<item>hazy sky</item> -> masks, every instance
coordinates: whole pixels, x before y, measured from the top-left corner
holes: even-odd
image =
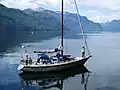
[[[96,22],[103,22],[110,21],[114,19],[120,19],[120,0],[77,0],[78,5],[80,13],[80,14],[89,17],[87,18]],[[15,8],[23,9],[30,8],[34,9],[40,7],[42,7],[46,9],[52,9],[50,10],[60,11],[60,1],[62,0],[0,0],[0,2],[8,7]],[[65,7],[64,7],[65,9],[64,10],[71,12],[76,12],[75,5],[74,6],[74,1],[72,0],[64,0]]]

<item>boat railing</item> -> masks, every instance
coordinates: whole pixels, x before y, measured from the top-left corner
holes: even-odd
[[[45,64],[53,64],[63,62],[74,60],[73,56],[72,58],[70,54],[68,55],[63,55],[63,58],[59,52],[55,53],[57,54],[53,56],[51,55],[49,54],[51,53],[41,53],[35,52],[39,54],[35,54],[33,53],[31,54],[25,53],[22,55],[21,56],[21,64],[28,65],[32,65]],[[34,57],[38,56],[37,57],[37,58]]]

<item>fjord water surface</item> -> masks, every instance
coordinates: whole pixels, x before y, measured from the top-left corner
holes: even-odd
[[[105,32],[101,33],[93,34],[88,34],[87,40],[88,42],[89,47],[93,57],[86,62],[85,67],[92,73],[85,73],[84,76],[85,80],[86,81],[82,82],[83,74],[78,73],[74,75],[70,76],[67,73],[68,77],[67,78],[63,80],[63,82],[62,89],[65,90],[120,90],[120,45],[120,33],[114,33]],[[53,84],[57,83],[55,82],[56,78],[52,80],[53,82],[52,86],[49,87],[51,88],[39,88],[42,86],[40,82],[38,85],[37,80],[33,81],[30,81],[35,85],[31,85],[30,83],[29,87],[24,80],[22,83],[21,78],[18,74],[19,74],[19,70],[18,72],[17,69],[19,63],[20,53],[24,52],[24,48],[23,50],[20,46],[16,46],[15,48],[9,49],[10,53],[4,53],[0,54],[0,90],[22,90],[20,89],[29,90],[40,90],[45,89],[54,90],[59,90],[60,88],[58,89],[57,86],[53,85]],[[82,54],[80,53],[83,42],[83,40],[78,38],[74,39],[70,38],[71,39],[68,38],[64,40],[65,47],[64,48],[66,53],[72,54],[74,56],[78,56]],[[58,37],[57,38],[53,38],[48,40],[40,41],[42,42],[30,43],[26,43],[29,44],[28,51],[29,52],[33,51],[31,50],[46,49],[52,49],[58,46],[59,46],[60,41]],[[51,83],[50,80],[45,81],[44,79],[44,84],[46,85],[48,81]],[[24,88],[21,87],[24,85]],[[89,78],[88,76],[89,74]]]

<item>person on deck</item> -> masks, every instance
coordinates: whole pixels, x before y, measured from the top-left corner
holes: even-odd
[[[30,56],[29,60],[29,64],[32,64],[32,58]]]
[[[64,48],[60,45],[59,47],[55,48],[55,50],[53,51],[57,52],[56,55],[57,57],[61,57],[61,55],[60,51],[64,50],[62,49]]]
[[[82,49],[82,57],[85,58],[85,46],[83,46]]]
[[[59,51],[63,50],[63,47],[61,45],[53,50],[56,52],[60,52]]]
[[[28,55],[26,55],[26,65],[28,65]]]
[[[25,62],[25,61],[22,55],[21,56],[21,64],[24,64]]]

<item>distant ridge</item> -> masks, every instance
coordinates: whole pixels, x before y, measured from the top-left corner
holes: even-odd
[[[103,28],[104,31],[116,32],[120,32],[120,20],[113,20],[110,22],[106,22],[108,23],[101,24]]]
[[[7,7],[5,6],[4,5],[0,3],[0,7]]]

